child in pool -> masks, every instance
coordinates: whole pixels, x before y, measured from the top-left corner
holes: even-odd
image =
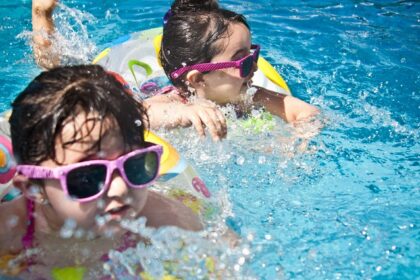
[[[32,278],[49,277],[49,268],[56,267],[81,266],[91,268],[100,265],[109,250],[113,248],[123,249],[136,244],[141,238],[129,233],[121,227],[120,221],[124,219],[131,220],[146,216],[149,227],[175,226],[188,230],[196,231],[202,228],[199,218],[188,208],[179,202],[147,189],[157,177],[161,152],[161,147],[144,141],[145,108],[133,98],[115,78],[97,65],[60,67],[39,74],[13,102],[10,120],[12,143],[17,164],[17,173],[12,182],[24,194],[11,201],[0,204],[0,265],[0,275],[9,273]],[[17,266],[5,266],[5,261],[15,258]],[[37,253],[30,257],[24,254],[37,247]],[[69,229],[76,234],[70,236],[66,234]]]
[[[169,94],[187,97],[194,95],[200,99],[210,100],[221,106],[230,104],[234,105],[239,115],[248,113],[250,109],[256,106],[262,106],[271,113],[280,117],[289,123],[304,120],[318,113],[315,107],[297,98],[270,91],[263,88],[257,88],[254,95],[250,96],[246,92],[252,81],[253,74],[257,69],[256,64],[260,47],[252,44],[249,26],[244,17],[232,11],[222,9],[218,7],[217,1],[175,0],[165,18],[160,55],[161,62],[165,72],[177,90]]]

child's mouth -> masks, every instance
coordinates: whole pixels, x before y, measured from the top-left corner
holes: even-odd
[[[111,216],[111,218],[115,219],[116,218],[122,218],[126,214],[130,207],[128,205],[124,205],[122,206],[113,208],[108,211],[107,210],[107,214]]]

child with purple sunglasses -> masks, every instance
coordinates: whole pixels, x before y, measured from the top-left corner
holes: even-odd
[[[178,91],[171,93],[189,97],[193,95],[200,99],[209,100],[221,106],[234,105],[238,115],[246,115],[251,108],[262,107],[269,112],[280,117],[288,122],[295,122],[305,120],[319,112],[315,107],[297,98],[257,87],[251,92],[253,74],[256,70],[260,46],[251,44],[251,37],[249,25],[243,16],[234,12],[220,8],[216,0],[175,0],[167,14],[164,26],[160,54],[160,59],[165,72]],[[212,118],[218,118],[215,114]]]
[[[11,201],[0,204],[0,264],[12,260],[6,268],[0,266],[0,274],[12,274],[33,279],[50,278],[49,269],[53,267],[65,267],[82,266],[93,270],[102,263],[110,249],[134,246],[141,241],[141,237],[131,234],[120,226],[121,221],[146,217],[148,226],[155,227],[170,225],[193,231],[202,229],[199,218],[188,208],[180,203],[148,189],[158,175],[162,147],[145,142],[143,134],[146,115],[144,107],[129,94],[115,77],[96,65],[59,67],[39,74],[13,102],[10,120],[12,142],[17,165],[17,174],[13,180],[14,185],[19,188],[23,195]],[[69,228],[73,234],[68,234]]]

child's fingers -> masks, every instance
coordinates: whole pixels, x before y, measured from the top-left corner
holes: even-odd
[[[218,134],[219,138],[225,138],[227,133],[226,122],[225,118],[218,108],[216,107],[213,108],[209,109],[208,108],[207,112],[211,120],[216,128],[217,136]]]
[[[219,124],[221,128],[220,129],[220,136],[223,138],[225,138],[227,134],[227,128],[226,119],[222,112],[220,110],[216,109],[215,113],[218,120]]]
[[[213,110],[201,110],[199,113],[200,117],[202,121],[206,126],[210,133],[214,141],[219,141],[220,139],[220,130],[222,129],[220,123],[216,120],[216,116]]]
[[[190,120],[192,124],[193,125],[200,136],[203,137],[205,136],[205,131],[201,118],[196,114],[191,114],[190,116]]]
[[[225,138],[227,133],[227,130],[226,119],[222,112],[218,108],[217,104],[212,101],[208,100],[201,100],[200,102],[202,106],[208,107],[207,108],[207,110],[214,122],[217,128],[217,131],[220,138]]]

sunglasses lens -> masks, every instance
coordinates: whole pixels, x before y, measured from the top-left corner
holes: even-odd
[[[131,184],[136,185],[141,185],[146,184],[152,181],[156,176],[158,172],[159,161],[159,157],[157,153],[153,152],[148,152],[142,154],[136,155],[127,159],[124,163],[124,170],[126,174],[127,179],[129,180]]]
[[[256,49],[254,52],[253,56],[254,60],[254,62],[257,62],[259,57],[259,49]]]
[[[95,195],[99,193],[103,188],[105,183],[106,177],[107,169],[105,165],[89,165],[91,166],[80,167],[70,171],[67,175],[67,187],[69,195],[77,199],[81,199],[90,197]]]
[[[242,77],[247,77],[251,72],[253,68],[254,62],[253,58],[254,57],[250,56],[249,57],[245,59],[242,63],[241,68],[242,66]]]

